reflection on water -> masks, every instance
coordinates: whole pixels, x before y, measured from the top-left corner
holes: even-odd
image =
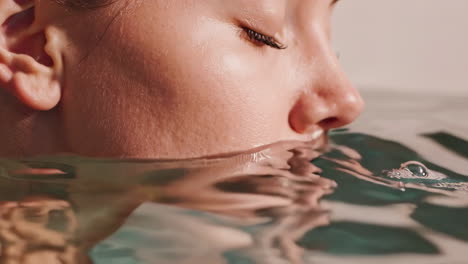
[[[332,193],[337,184],[333,181],[319,176],[320,169],[311,163],[320,153],[312,143],[284,142],[250,152],[229,157],[182,161],[94,160],[76,157],[52,157],[13,161],[3,159],[0,197],[2,218],[0,235],[3,263],[36,263],[40,261],[51,263],[222,263],[230,259],[235,262],[244,259],[256,263],[300,263],[304,252],[295,242],[308,230],[328,224],[328,212],[320,207],[319,199],[325,195]]]
[[[468,177],[434,162],[433,155],[419,153],[402,143],[366,134],[341,130],[331,134],[331,143],[324,147],[324,141],[312,143],[284,142],[240,154],[215,158],[177,161],[121,160],[100,160],[69,156],[32,158],[21,160],[0,160],[0,263],[68,263],[126,264],[173,263],[208,264],[355,263],[465,263],[465,252],[468,247]],[[467,159],[468,141],[447,132],[432,132],[421,136],[447,152]]]

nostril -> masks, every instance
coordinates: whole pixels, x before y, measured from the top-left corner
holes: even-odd
[[[327,118],[320,121],[318,125],[323,128],[327,129],[335,127],[339,120],[338,118],[334,117],[329,117],[331,118]]]

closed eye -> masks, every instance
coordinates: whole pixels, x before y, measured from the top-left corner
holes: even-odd
[[[258,44],[267,45],[273,48],[280,49],[285,49],[288,47],[278,41],[273,37],[262,34],[251,29],[246,27],[242,27],[242,28],[245,32],[250,40]]]
[[[336,4],[339,0],[333,0],[332,2],[332,6]]]

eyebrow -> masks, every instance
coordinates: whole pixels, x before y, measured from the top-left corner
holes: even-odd
[[[340,0],[333,0],[332,5],[334,5]]]

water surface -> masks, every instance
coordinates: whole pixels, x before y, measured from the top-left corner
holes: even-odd
[[[50,157],[32,157],[19,160],[0,160],[0,263],[95,263],[99,264],[118,263],[262,264],[291,263],[445,263],[450,264],[465,263],[468,246],[468,124],[465,120],[468,113],[467,98],[384,95],[367,94],[369,106],[363,117],[350,128],[333,131],[327,144],[325,139],[317,143],[282,142],[243,153],[215,158],[177,161],[123,160],[101,160],[70,156]]]

